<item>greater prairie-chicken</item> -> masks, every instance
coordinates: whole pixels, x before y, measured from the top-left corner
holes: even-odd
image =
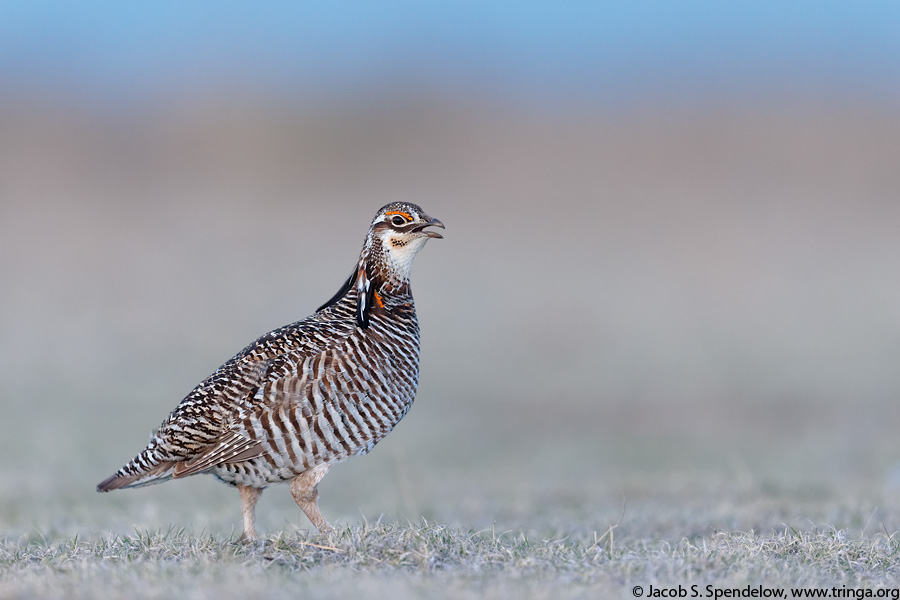
[[[112,476],[98,485],[98,492],[140,486],[206,472],[239,489],[242,506],[245,539],[255,539],[255,506],[263,488],[272,483],[290,480],[292,497],[320,532],[331,528],[318,509],[317,484],[332,465],[354,455],[368,453],[408,412],[417,390],[419,361],[419,330],[409,280],[413,259],[429,238],[442,238],[428,226],[445,227],[414,204],[399,202],[382,207],[372,222],[356,267],[341,289],[311,317],[263,335],[215,371],[188,394],[161,425],[144,450]]]

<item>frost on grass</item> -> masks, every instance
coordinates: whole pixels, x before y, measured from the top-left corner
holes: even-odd
[[[356,528],[348,528],[323,536],[306,537],[302,534],[283,534],[252,544],[242,543],[233,538],[222,540],[207,534],[196,535],[185,530],[161,532],[138,532],[132,536],[104,538],[88,541],[78,539],[54,541],[41,540],[5,541],[0,546],[0,569],[3,573],[38,565],[60,566],[82,562],[100,562],[115,566],[134,562],[233,562],[294,570],[308,570],[320,567],[338,566],[358,570],[406,570],[426,572],[447,569],[499,570],[512,569],[523,572],[551,569],[573,570],[605,560],[608,554],[600,544],[585,545],[559,540],[530,540],[523,534],[463,531],[440,525],[367,524]]]
[[[566,539],[529,539],[525,534],[465,531],[437,524],[400,525],[378,523],[346,528],[329,535],[281,534],[253,544],[184,531],[140,532],[130,536],[83,539],[29,539],[0,541],[0,596],[89,597],[103,592],[107,597],[245,597],[252,593],[269,597],[296,597],[297,591],[316,592],[321,596],[380,595],[401,590],[400,596],[459,597],[527,597],[566,598],[607,590],[629,590],[632,585],[714,585],[720,587],[749,585],[826,587],[832,585],[854,587],[895,586],[900,579],[900,543],[890,535],[850,538],[842,530],[800,531],[788,528],[766,534],[751,532],[723,533],[679,542],[641,541],[620,547],[612,545],[610,536],[596,536],[586,541]]]
[[[719,532],[709,537],[691,541],[646,543],[623,552],[615,558],[624,564],[630,561],[640,561],[644,565],[632,574],[636,580],[712,585],[739,584],[779,585],[794,587],[826,587],[830,586],[867,587],[883,585],[895,586],[900,579],[900,567],[896,564],[900,554],[900,542],[887,534],[870,537],[851,538],[842,530],[833,529],[801,531],[789,527],[766,535],[753,532]]]

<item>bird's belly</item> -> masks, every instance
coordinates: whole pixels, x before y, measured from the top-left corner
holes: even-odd
[[[232,485],[241,485],[259,488],[263,488],[271,484],[289,480],[310,469],[299,465],[291,465],[277,466],[278,461],[274,461],[268,455],[239,463],[223,464],[214,467],[210,472],[219,480]],[[323,460],[316,464],[333,464],[344,460],[338,458],[331,460]]]

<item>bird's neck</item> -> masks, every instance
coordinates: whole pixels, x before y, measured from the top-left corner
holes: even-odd
[[[365,258],[366,270],[372,287],[383,296],[401,297],[410,296],[410,282],[409,278],[410,270],[405,264],[399,266],[387,256],[380,244],[373,244],[367,251]]]
[[[381,269],[377,266],[371,265],[369,273],[371,274],[371,285],[378,294],[383,298],[400,299],[404,301],[408,300],[411,295],[410,281],[408,277],[399,277],[397,274],[390,271]]]

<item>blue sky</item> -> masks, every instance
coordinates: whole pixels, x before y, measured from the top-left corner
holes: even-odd
[[[314,94],[378,85],[382,80],[406,80],[447,89],[472,87],[513,96],[599,98],[611,95],[706,92],[753,93],[761,89],[805,86],[900,97],[900,2],[511,2],[210,2],[3,2],[0,14],[0,76],[12,85],[58,86],[85,96],[123,97],[205,82],[238,82],[249,86]]]

